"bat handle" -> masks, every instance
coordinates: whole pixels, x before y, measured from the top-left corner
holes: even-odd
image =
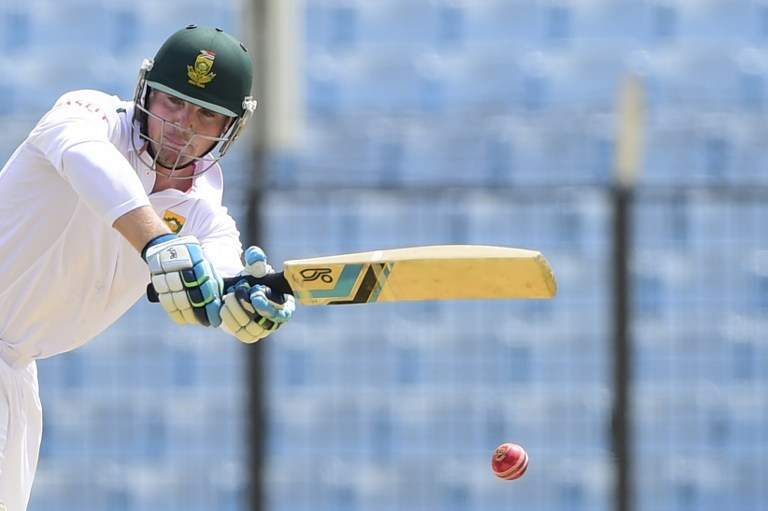
[[[284,294],[293,294],[293,291],[285,278],[283,272],[278,272],[269,274],[259,278],[249,275],[232,277],[223,279],[225,290],[242,280],[247,280],[250,285],[261,284],[269,287],[273,293]],[[159,302],[159,296],[151,282],[147,287],[147,299],[151,302],[155,303]]]

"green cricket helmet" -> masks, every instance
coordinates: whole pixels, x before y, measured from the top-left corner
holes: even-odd
[[[195,175],[201,174],[222,157],[241,133],[256,106],[251,94],[253,75],[252,61],[243,43],[218,28],[189,25],[170,36],[160,48],[152,60],[145,60],[142,65],[134,99],[135,106],[134,123],[140,130],[140,138],[146,142],[147,150],[153,158],[152,164],[153,170],[157,170],[157,158],[164,143],[163,137],[159,140],[153,140],[149,135],[147,127],[147,117],[152,116],[163,122],[163,129],[167,122],[149,111],[149,90],[157,90],[206,109],[233,118],[221,137],[195,136],[212,142],[208,153],[218,146],[218,153],[204,169],[196,169]],[[188,166],[191,162],[202,160],[204,156],[183,153],[189,144],[177,152],[178,156],[173,164],[162,162],[163,168],[169,168],[171,178],[176,169]]]

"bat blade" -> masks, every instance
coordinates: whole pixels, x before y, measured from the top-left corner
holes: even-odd
[[[546,299],[555,296],[557,289],[555,277],[546,258],[538,251],[504,247],[472,245],[443,245],[394,249],[288,261],[284,263],[283,273],[297,300],[306,305],[327,305],[423,300],[500,299]]]

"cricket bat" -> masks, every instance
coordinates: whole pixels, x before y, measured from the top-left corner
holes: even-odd
[[[244,278],[251,282],[267,285],[273,292],[291,294],[303,305],[331,305],[430,300],[499,299],[547,299],[556,296],[557,286],[552,269],[545,257],[538,251],[507,247],[472,245],[443,245],[403,248],[285,261],[283,271],[260,278],[249,276],[225,279],[225,288]],[[150,283],[148,294],[150,301],[157,301],[157,296]]]

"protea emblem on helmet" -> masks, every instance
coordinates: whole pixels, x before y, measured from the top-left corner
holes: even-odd
[[[212,70],[215,58],[215,53],[208,50],[201,50],[199,55],[197,55],[194,66],[188,65],[187,67],[188,71],[189,83],[198,87],[203,88],[215,78],[216,74],[211,72]]]

